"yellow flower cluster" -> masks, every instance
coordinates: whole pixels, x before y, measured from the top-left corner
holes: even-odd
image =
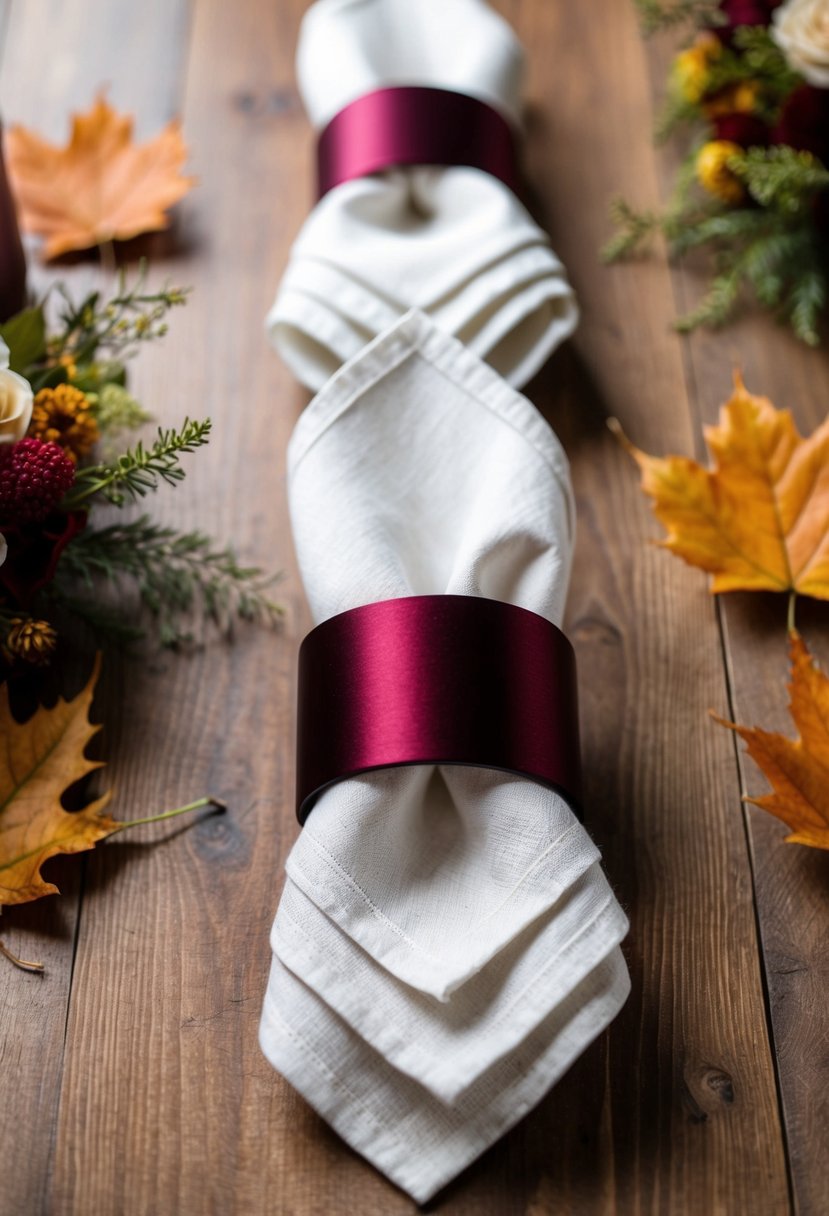
[[[710,76],[710,65],[722,52],[722,46],[719,39],[713,34],[704,31],[691,47],[679,53],[674,60],[672,73],[676,88],[685,100],[692,103],[700,102],[708,87]]]
[[[29,434],[44,441],[59,444],[74,463],[88,454],[99,438],[99,431],[88,397],[78,389],[68,384],[61,384],[53,388],[43,388],[35,395]]]
[[[745,197],[744,186],[728,166],[728,162],[732,157],[741,153],[742,149],[736,144],[727,140],[713,140],[704,144],[697,155],[696,166],[697,177],[702,186],[711,194],[727,203],[738,203]]]
[[[36,666],[41,666],[48,663],[56,647],[57,641],[57,633],[48,622],[41,620],[15,618],[11,621],[9,631],[3,643],[3,648],[10,658],[19,658]]]
[[[703,109],[707,117],[712,119],[729,114],[750,114],[755,110],[759,93],[759,85],[753,81],[742,81],[722,89],[713,97],[703,104]]]

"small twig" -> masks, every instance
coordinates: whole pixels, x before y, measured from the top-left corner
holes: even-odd
[[[796,629],[795,612],[797,595],[796,591],[792,590],[789,595],[787,617],[787,628],[789,633],[797,633]]]
[[[12,964],[20,969],[28,972],[43,973],[45,969],[43,963],[35,962],[22,959],[16,955],[0,940],[0,953],[8,959]]]

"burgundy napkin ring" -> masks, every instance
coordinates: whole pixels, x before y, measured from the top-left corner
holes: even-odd
[[[516,774],[558,790],[578,808],[581,796],[575,656],[567,637],[545,618],[519,607],[480,597],[441,595],[392,599],[349,610],[324,622],[307,635],[300,648],[298,686],[297,818],[304,823],[318,795],[332,783],[373,770],[404,765],[453,764],[494,769]]]
[[[361,96],[338,112],[321,133],[317,148],[319,197],[346,181],[370,175],[395,166],[412,165],[471,166],[492,174],[518,194],[519,178],[513,129],[504,117],[485,102],[465,94],[432,87],[404,86],[382,88]]]

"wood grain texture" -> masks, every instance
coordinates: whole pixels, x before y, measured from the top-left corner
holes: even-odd
[[[635,987],[631,999],[606,1039],[608,1089],[594,1156],[584,1173],[589,1185],[604,1186],[587,1207],[576,1190],[560,1210],[599,1210],[603,1193],[610,1211],[783,1212],[788,1206],[786,1170],[764,1011],[749,867],[729,741],[710,729],[705,711],[727,697],[715,611],[698,576],[647,545],[655,533],[627,459],[603,433],[606,414],[613,414],[657,450],[692,443],[696,423],[684,382],[681,342],[668,329],[674,306],[670,279],[660,262],[604,270],[596,257],[606,233],[610,194],[638,192],[646,206],[656,200],[658,187],[648,136],[652,123],[652,103],[643,50],[630,6],[605,6],[601,21],[592,9],[523,3],[512,6],[523,41],[535,49],[531,61],[536,120],[528,145],[531,178],[537,185],[550,229],[577,286],[585,317],[560,376],[554,363],[533,395],[562,434],[573,463],[579,523],[576,570],[570,601],[570,626],[579,654],[591,827],[604,852],[608,872],[632,918],[628,953]],[[543,50],[567,46],[568,60],[555,59],[555,85]]]
[[[819,1216],[829,1210],[829,1176],[823,1165],[829,1125],[829,1059],[824,1046],[829,1039],[829,941],[826,893],[829,882],[829,856],[819,851],[785,844],[786,826],[756,808],[745,807],[744,816],[752,857],[758,923],[796,1210],[806,1216]],[[769,396],[779,408],[790,408],[802,433],[807,434],[825,419],[829,402],[829,359],[825,348],[811,351],[759,309],[749,307],[739,319],[720,331],[698,330],[683,342],[695,440],[693,447],[678,449],[705,459],[702,427],[717,420],[719,406],[729,395],[734,368],[740,368],[749,390]],[[779,730],[793,738],[795,731],[787,710],[786,597],[737,593],[720,597],[719,609],[729,684],[729,712],[735,721]],[[829,626],[825,606],[801,599],[797,612],[798,626],[817,659],[829,670]],[[703,295],[705,260],[673,268],[676,314],[691,311]],[[654,94],[663,93],[667,67],[676,42],[665,36],[648,45],[648,62]],[[662,196],[667,197],[683,146],[680,138],[656,156]],[[763,776],[736,741],[744,794],[761,795],[768,787]]]
[[[50,978],[10,975],[4,986],[0,1068],[20,1092],[0,1113],[5,1172],[1,1216],[283,1216],[399,1216],[416,1206],[349,1150],[263,1060],[255,1038],[284,859],[296,833],[291,802],[295,652],[308,621],[291,549],[283,482],[286,440],[305,399],[263,339],[262,319],[312,195],[312,139],[296,94],[291,63],[304,0],[209,0],[129,6],[122,0],[13,0],[0,78],[2,108],[58,136],[68,108],[86,104],[98,83],[109,78],[114,102],[134,109],[145,133],[180,107],[201,187],[185,202],[174,233],[151,240],[156,277],[194,284],[192,303],[174,318],[167,344],[147,352],[135,366],[135,392],[169,425],[187,414],[214,418],[214,438],[183,486],[152,503],[160,517],[232,540],[246,559],[287,571],[279,593],[288,611],[281,635],[241,632],[233,649],[218,645],[192,657],[108,666],[105,695],[117,814],[137,817],[209,792],[227,800],[230,813],[178,829],[148,828],[91,854],[81,898],[77,868],[66,865],[66,896],[34,906],[14,945],[48,957]],[[610,412],[649,451],[694,451],[702,417],[723,394],[734,348],[747,373],[800,385],[804,426],[821,410],[817,363],[785,337],[744,325],[717,339],[678,340],[669,326],[690,280],[659,261],[605,270],[597,263],[612,193],[656,204],[666,167],[651,149],[652,83],[630,4],[610,0],[583,7],[542,0],[497,0],[531,53],[527,162],[539,211],[574,278],[585,314],[579,336],[540,376],[529,392],[561,435],[572,461],[581,524],[568,623],[579,653],[590,825],[633,926],[626,948],[635,987],[622,1016],[532,1114],[427,1206],[452,1216],[706,1216],[789,1211],[786,1136],[801,1213],[821,1212],[815,1152],[826,1100],[806,1062],[821,1024],[814,1008],[827,958],[820,951],[826,869],[812,854],[780,845],[777,825],[757,812],[745,834],[734,740],[707,723],[708,706],[785,726],[777,686],[786,666],[776,612],[735,603],[722,622],[700,576],[647,545],[657,534],[629,464],[603,425]],[[766,1021],[754,888],[765,949],[787,1128],[784,1136]],[[46,20],[59,49],[56,73],[33,73]],[[80,283],[98,272],[72,267]]]
[[[43,962],[45,975],[26,974],[4,967],[0,988],[0,1140],[4,1160],[0,1207],[4,1216],[50,1211],[49,1189],[62,1080],[66,1025],[81,904],[85,858],[58,858],[48,864],[47,874],[60,888],[61,896],[6,910],[2,920],[2,937],[19,956]],[[183,71],[187,6],[184,0],[169,0],[149,6],[151,18],[128,43],[122,31],[135,21],[135,6],[106,0],[90,0],[80,13],[75,6],[45,2],[32,4],[0,3],[0,111],[8,122],[27,122],[56,139],[65,138],[69,107],[87,107],[97,84],[118,77],[113,99],[140,112],[149,130],[166,120],[174,109]],[[84,263],[62,271],[75,291],[84,291],[98,273]],[[32,266],[33,290],[41,291],[54,275]],[[142,61],[157,64],[150,89]],[[49,33],[48,68],[44,61],[44,38]]]

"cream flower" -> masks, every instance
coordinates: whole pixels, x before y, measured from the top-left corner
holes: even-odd
[[[2,566],[6,559],[8,547],[4,536],[0,532],[0,566]]]
[[[829,88],[829,0],[787,0],[774,11],[772,32],[775,40],[784,53],[789,64],[811,84],[818,87]]]
[[[9,370],[9,351],[7,345],[0,338],[0,444],[14,443],[25,437],[31,418],[33,403],[33,395],[29,383],[21,376]]]

